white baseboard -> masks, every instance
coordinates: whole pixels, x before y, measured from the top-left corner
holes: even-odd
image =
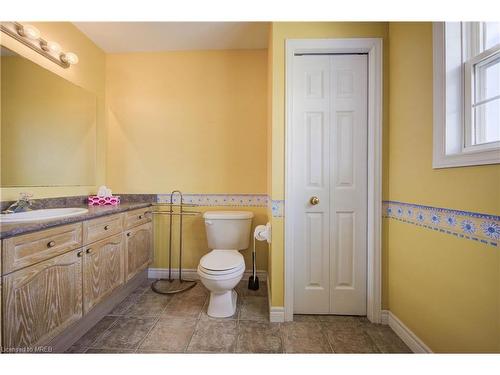
[[[280,323],[285,321],[285,312],[284,307],[273,307],[271,304],[271,295],[270,290],[269,279],[266,280],[267,288],[268,300],[269,314],[269,318],[270,322],[273,322]]]
[[[168,268],[148,268],[148,278],[155,279],[164,278],[168,278]],[[200,280],[196,269],[182,269],[182,274],[183,278],[194,280]],[[265,281],[267,280],[267,272],[262,270],[257,270],[257,276],[260,280]],[[179,269],[172,269],[172,278],[179,278]],[[247,270],[243,275],[242,280],[246,278],[247,280],[251,275],[253,271]]]
[[[414,333],[396,316],[392,312],[388,310],[382,310],[382,324],[388,324],[391,328],[411,350],[415,353],[432,353],[432,350]]]
[[[380,323],[386,325],[390,324],[389,323],[389,310],[382,310],[380,315],[381,321]]]

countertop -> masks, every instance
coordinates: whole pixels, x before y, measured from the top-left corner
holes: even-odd
[[[63,225],[72,223],[81,222],[105,216],[142,208],[148,207],[153,204],[150,202],[131,202],[127,203],[122,203],[117,206],[97,206],[71,205],[70,207],[88,208],[88,212],[84,214],[71,217],[36,222],[24,223],[16,223],[4,224],[0,223],[0,239],[2,239],[28,233]]]

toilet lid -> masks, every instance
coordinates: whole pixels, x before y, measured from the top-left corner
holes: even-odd
[[[218,271],[227,270],[233,269],[241,266],[244,262],[243,256],[236,250],[220,250],[214,249],[209,253],[203,256],[200,261],[200,265],[205,269]]]

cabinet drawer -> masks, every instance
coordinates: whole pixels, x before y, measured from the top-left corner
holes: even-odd
[[[131,211],[125,213],[125,228],[128,229],[147,222],[151,220],[151,207],[147,207],[145,208],[139,209]]]
[[[83,241],[84,245],[100,240],[105,238],[122,232],[123,226],[123,217],[121,213],[116,215],[108,216],[92,220],[87,221],[83,223]]]
[[[37,232],[9,238],[3,241],[2,261],[3,275],[22,268],[23,268],[63,253],[80,247],[82,242],[82,223],[77,223]]]

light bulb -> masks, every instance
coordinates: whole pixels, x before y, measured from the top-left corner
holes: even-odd
[[[49,41],[45,42],[43,42],[41,46],[46,51],[53,54],[58,54],[60,53],[62,48],[61,47],[57,42]]]
[[[71,65],[73,65],[77,64],[79,60],[77,55],[71,52],[67,52],[61,56],[61,60]]]
[[[33,40],[38,40],[40,37],[40,31],[35,27],[31,25],[24,25],[20,28],[19,28],[18,32],[20,35]]]

